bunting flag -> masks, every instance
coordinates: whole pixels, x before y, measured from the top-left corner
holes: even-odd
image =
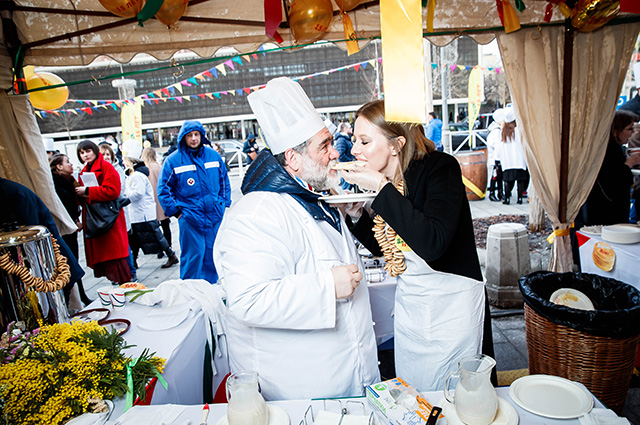
[[[426,123],[426,102],[423,57],[422,18],[420,0],[380,0],[380,12],[382,43],[382,54],[385,65],[383,71],[385,86],[385,109],[386,119],[392,121]]]
[[[224,65],[225,64],[220,64],[215,67],[217,70],[225,76],[226,76],[226,69]]]
[[[502,0],[502,5],[504,20],[503,24],[506,32],[507,33],[515,32],[521,28],[517,15],[510,3],[510,0]]]
[[[436,1],[437,0],[430,0],[428,1],[427,22],[427,32],[433,33],[434,32],[433,27],[433,22],[435,13]]]
[[[343,24],[344,36],[347,41],[347,52],[349,56],[360,51],[359,48],[357,38],[350,18],[346,12],[342,12],[341,15]]]
[[[99,112],[103,110],[112,110],[117,111],[123,105],[137,105],[141,106],[158,105],[160,101],[175,101],[182,104],[184,100],[189,101],[207,98],[211,100],[219,99],[223,96],[249,94],[265,87],[265,85],[259,85],[235,89],[226,91],[188,94],[183,94],[183,84],[179,82],[171,86],[140,95],[133,99],[119,100],[101,100],[69,99],[67,103],[75,103],[94,106],[90,108],[80,107],[47,112],[47,114],[41,114],[39,110],[37,116],[42,119],[52,115],[65,115],[85,113],[89,114],[91,110]],[[367,60],[332,69],[320,71],[312,74],[291,78],[296,81],[300,81],[313,78],[321,75],[326,76],[340,71],[351,70],[358,72],[370,65],[374,65],[377,61],[382,63],[382,59],[377,58]],[[475,69],[490,71],[500,74],[502,68],[481,67],[477,66],[473,67],[457,64],[444,65],[453,73],[464,70]],[[439,65],[435,63],[431,63],[432,70],[436,71]],[[198,75],[206,75],[207,71],[190,78],[198,79]],[[181,96],[174,96],[178,90]],[[214,72],[214,68],[208,71]]]

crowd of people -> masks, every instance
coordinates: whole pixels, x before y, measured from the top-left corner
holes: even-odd
[[[364,386],[378,382],[380,376],[368,286],[358,244],[386,260],[386,269],[396,280],[394,334],[395,374],[422,391],[442,389],[445,377],[462,357],[482,353],[494,357],[489,306],[475,244],[473,226],[459,162],[441,149],[442,123],[432,112],[428,126],[386,121],[383,100],[369,102],[356,111],[354,123],[340,122],[331,133],[298,82],[278,77],[247,97],[269,149],[260,149],[255,136],[250,134],[243,148],[250,161],[241,188],[243,196],[231,207],[231,189],[224,158],[214,149],[201,122],[187,120],[179,131],[175,150],[159,164],[154,149],[129,140],[122,145],[122,165],[108,144],[99,146],[89,140],[78,143],[77,154],[84,166],[76,182],[67,156],[51,155],[50,161],[56,192],[79,230],[63,237],[72,256],[78,257],[78,236],[86,223],[89,206],[126,197],[131,203],[120,211],[113,225],[100,235],[89,237],[83,233],[87,266],[116,284],[134,280],[139,252],[167,257],[166,268],[180,264],[180,279],[201,279],[220,285],[226,295],[226,330],[231,372],[249,370],[259,373],[262,393],[266,400],[338,397],[362,395]],[[631,191],[631,168],[640,164],[640,154],[627,154],[622,145],[640,142],[640,133],[632,134],[638,115],[620,110],[615,114],[602,168],[581,214],[581,224],[626,222],[633,213],[629,202],[640,190]],[[490,199],[508,204],[515,184],[518,204],[523,202],[530,177],[513,108],[496,110],[488,142],[491,173]],[[358,190],[374,193],[372,201],[330,205],[321,196]],[[171,217],[179,220],[180,260],[172,248]],[[84,303],[89,303],[79,274],[73,277]],[[335,170],[337,162],[367,164]]]

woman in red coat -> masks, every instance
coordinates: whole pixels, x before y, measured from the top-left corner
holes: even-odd
[[[124,213],[122,209],[113,227],[103,235],[92,238],[84,238],[87,265],[93,269],[95,277],[101,277],[105,276],[113,282],[118,283],[123,283],[131,281],[131,274],[126,260],[129,254],[129,248]],[[78,143],[77,150],[78,158],[85,165],[79,178],[85,182],[82,176],[86,173],[94,173],[99,186],[81,186],[76,188],[76,193],[80,198],[82,204],[109,201],[117,199],[121,192],[121,184],[119,176],[113,165],[104,160],[97,145],[89,140]],[[86,212],[83,207],[83,223],[85,220]]]

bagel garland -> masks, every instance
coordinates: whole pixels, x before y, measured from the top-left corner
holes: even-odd
[[[374,222],[373,233],[384,255],[385,263],[384,269],[393,277],[396,277],[401,274],[406,270],[406,264],[404,260],[404,254],[399,248],[396,243],[397,238],[397,234],[384,220],[380,215],[376,215],[373,220]],[[404,195],[404,185],[402,181],[397,185],[395,186],[398,191]]]

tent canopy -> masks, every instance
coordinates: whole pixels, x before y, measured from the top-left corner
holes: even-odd
[[[146,52],[158,59],[166,60],[179,50],[188,49],[203,57],[211,57],[221,47],[232,47],[243,53],[254,51],[263,44],[274,41],[265,35],[264,0],[242,0],[233,2],[226,0],[191,0],[183,17],[171,29],[153,17],[140,27],[135,18],[121,18],[107,11],[98,0],[11,0],[0,2],[0,9],[4,9],[3,16],[8,16],[15,26],[14,36],[4,27],[5,39],[16,51],[18,42],[10,38],[19,37],[25,55],[24,64],[46,66],[86,65],[102,54],[122,63],[129,62],[137,53]],[[436,44],[443,45],[460,35],[467,34],[483,45],[495,38],[495,29],[501,27],[495,0],[439,0],[435,8],[434,33],[442,35],[429,39]],[[361,4],[349,14],[358,38],[365,39],[380,37],[379,2],[363,0]],[[547,1],[525,0],[526,10],[517,13],[522,25],[544,25],[543,17]],[[344,40],[344,31],[337,7],[333,3],[334,17],[324,40]],[[292,46],[296,44],[290,31],[286,12],[283,7],[279,33],[284,40],[280,46]],[[563,23],[564,19],[555,6],[551,23]],[[427,9],[423,8],[423,27],[426,34]],[[10,24],[3,20],[5,26]]]

